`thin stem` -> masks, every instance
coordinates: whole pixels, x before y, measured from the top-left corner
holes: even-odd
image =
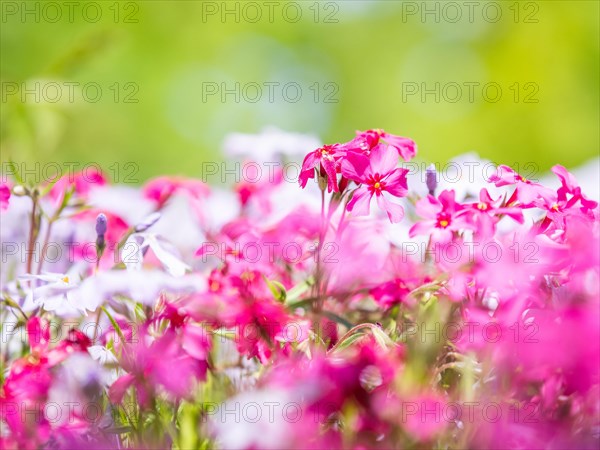
[[[319,239],[316,254],[317,261],[316,262],[315,285],[315,296],[317,297],[317,301],[315,303],[316,309],[320,311],[321,283],[321,254],[324,242],[325,230],[325,191],[321,189],[321,207],[320,224]]]
[[[347,197],[343,204],[343,210],[341,214],[340,220],[339,220],[336,232],[336,236],[338,240],[341,235],[342,231],[342,227],[344,223],[346,216],[347,209],[347,205],[351,197]]]
[[[37,272],[38,276],[41,273],[43,265],[45,261],[46,254],[51,234],[52,227],[54,222],[53,218],[48,221],[48,226],[45,233],[42,247],[40,260],[38,266]]]
[[[94,331],[92,343],[95,345],[96,345],[96,341],[99,328],[99,323],[102,311],[102,307],[101,309],[98,305],[98,310],[96,316]]]
[[[32,268],[35,240],[36,217],[37,207],[37,198],[34,193],[31,198],[33,203],[31,215],[31,221],[29,233],[28,249],[26,266],[26,270],[28,274],[32,274]]]

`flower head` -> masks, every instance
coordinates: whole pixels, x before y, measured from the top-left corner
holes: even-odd
[[[386,212],[391,222],[395,223],[400,221],[405,213],[402,206],[392,202],[385,198],[389,195],[396,197],[404,197],[408,190],[406,176],[409,170],[402,168],[398,168],[398,154],[395,148],[382,144],[380,144],[372,150],[370,158],[357,153],[348,153],[342,164],[342,174],[360,185],[354,193],[346,208],[356,216],[369,215],[371,198],[375,197],[380,208]]]
[[[299,183],[303,189],[309,180],[315,177],[315,169],[319,170],[318,176],[326,177],[327,183],[327,188],[329,192],[338,192],[337,176],[338,164],[339,159],[344,155],[344,148],[339,144],[334,144],[330,145],[325,145],[308,154],[304,159],[299,177]]]
[[[452,190],[443,190],[437,198],[430,195],[418,201],[416,206],[417,214],[424,219],[418,222],[412,226],[409,232],[409,236],[413,237],[417,235],[431,235],[432,242],[445,243],[452,241],[454,232],[459,232],[473,227],[464,216],[460,214],[464,206],[455,201],[455,192]]]

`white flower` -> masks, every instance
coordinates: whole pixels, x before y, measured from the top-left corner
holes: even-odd
[[[276,162],[281,160],[281,156],[285,156],[291,159],[295,159],[295,157],[304,157],[305,154],[322,146],[321,141],[313,135],[300,133],[286,132],[275,127],[265,127],[259,134],[252,134],[232,133],[227,136],[223,145],[225,154],[230,157],[247,158],[253,161],[260,162]]]
[[[101,345],[96,345],[88,347],[88,351],[92,358],[97,361],[102,365],[109,363],[117,363],[117,359],[111,351],[105,347]]]
[[[77,267],[73,267],[67,274],[46,272],[40,275],[25,275],[19,278],[27,281],[25,285],[31,284],[32,286],[28,292],[23,309],[29,311],[41,306],[45,311],[53,311],[59,315],[77,314],[79,312],[85,312],[85,305],[80,302],[77,296],[76,291],[81,282],[81,276],[78,272]],[[40,286],[36,286],[40,280],[43,284]]]
[[[99,272],[95,275],[84,280],[78,290],[78,296],[81,302],[85,301],[87,308],[92,310],[117,295],[121,295],[146,305],[153,305],[162,291],[174,293],[189,293],[206,289],[206,278],[199,275],[192,274],[179,277],[174,277],[162,271],[156,270],[141,270],[137,271],[119,270]]]
[[[149,233],[133,233],[127,240],[121,252],[122,261],[123,261],[128,270],[142,270],[144,256],[149,248],[151,249],[157,258],[171,275],[178,277],[183,276],[190,267],[182,261],[174,254],[176,251],[170,244],[155,234]],[[167,246],[172,247],[167,250]]]

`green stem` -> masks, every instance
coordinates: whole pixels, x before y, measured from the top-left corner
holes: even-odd
[[[51,234],[51,230],[54,222],[54,218],[53,218],[48,221],[48,226],[45,234],[44,237],[40,260],[38,265],[37,272],[38,276],[41,273],[45,259],[49,242],[49,241]]]
[[[28,248],[26,267],[27,274],[32,274],[32,268],[35,240],[36,217],[37,207],[37,198],[34,193],[31,197],[33,203],[31,215],[31,220],[29,233]]]

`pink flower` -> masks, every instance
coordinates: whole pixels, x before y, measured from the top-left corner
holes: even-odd
[[[552,190],[525,178],[509,167],[505,165],[500,165],[495,173],[489,177],[489,182],[493,183],[498,187],[512,185],[516,185],[516,189],[513,195],[506,203],[511,204],[515,201],[519,201],[523,207],[531,207],[534,201],[541,197],[547,197],[552,195]]]
[[[106,179],[102,173],[103,172],[93,169],[88,169],[74,174],[69,173],[63,176],[53,185],[50,191],[50,196],[59,203],[63,198],[68,189],[72,188],[74,189],[74,193],[86,199],[91,190],[96,187],[102,186],[106,184]]]
[[[303,162],[301,171],[299,175],[299,183],[303,189],[306,185],[308,180],[314,178],[315,174],[315,168],[327,178],[328,188],[328,192],[338,192],[339,190],[337,183],[337,162],[344,153],[343,145],[338,144],[325,145],[308,154],[305,158]]]
[[[272,192],[277,190],[280,184],[284,181],[283,172],[282,168],[277,168],[272,171],[269,171],[267,176],[263,176],[259,165],[254,162],[247,162],[243,164],[242,172],[243,176],[240,182],[236,183],[234,189],[237,193],[242,207],[247,207],[255,201],[260,210],[268,214],[272,211],[271,203],[268,196]]]
[[[556,230],[564,230],[566,227],[566,220],[568,216],[575,216],[579,219],[589,220],[593,220],[595,216],[594,210],[598,207],[598,203],[586,197],[582,192],[573,175],[566,170],[563,166],[557,165],[551,169],[561,181],[561,186],[557,191],[550,194],[539,197],[534,203],[537,207],[546,211],[546,216],[539,228],[541,232],[551,233]]]
[[[408,138],[399,136],[384,132],[382,129],[372,129],[362,132],[357,132],[357,138],[347,144],[363,143],[367,145],[360,145],[360,147],[368,152],[381,143],[384,142],[396,149],[402,158],[406,161],[410,161],[416,154],[417,149],[414,141]],[[349,144],[348,147],[352,147]]]
[[[7,184],[1,183],[0,184],[0,210],[5,210],[7,209],[9,205],[9,200],[11,195],[11,191],[10,188]]]
[[[460,213],[465,207],[455,201],[455,192],[452,190],[443,190],[437,198],[430,195],[418,201],[416,206],[417,214],[427,220],[422,220],[413,225],[409,231],[409,236],[413,237],[417,235],[431,235],[432,242],[443,243],[447,243],[451,241],[453,237],[453,233],[473,228],[465,216]]]
[[[146,325],[136,337],[136,342],[123,346],[123,354],[120,360],[120,365],[127,373],[118,378],[111,386],[108,393],[110,401],[119,405],[129,387],[134,387],[137,395],[137,400],[142,407],[150,407],[159,387],[160,387],[177,399],[188,397],[192,391],[194,378],[204,379],[207,366],[205,361],[194,358],[187,352],[182,352],[181,339],[173,329],[169,329],[161,336],[156,338],[150,335]],[[196,346],[188,346],[192,354],[198,354]]]
[[[61,362],[74,352],[86,352],[90,344],[90,340],[78,330],[70,330],[67,339],[63,340],[53,349],[49,349],[50,331],[50,324],[44,319],[33,317],[26,322],[26,329],[31,350],[29,354],[13,362],[9,372],[0,389],[0,419],[7,424],[10,431],[9,435],[17,444],[16,448],[40,448],[49,439],[51,432],[51,425],[45,415],[45,408],[53,381],[52,368]]]
[[[479,202],[467,204],[460,214],[465,216],[474,226],[479,234],[485,236],[492,236],[495,231],[495,224],[499,221],[502,216],[506,216],[510,217],[519,223],[523,223],[524,219],[522,209],[518,207],[503,207],[501,198],[493,200],[486,189],[482,188],[480,192],[480,197]]]
[[[396,150],[386,145],[380,144],[372,150],[370,158],[357,153],[348,153],[342,164],[342,171],[343,175],[359,184],[359,188],[354,193],[347,206],[347,210],[358,216],[369,215],[371,199],[375,196],[379,207],[387,213],[391,223],[397,223],[402,219],[404,212],[402,206],[389,201],[386,196],[404,197],[408,189],[406,176],[409,170],[402,168],[397,168],[398,160],[398,154]]]
[[[150,199],[156,202],[158,208],[162,208],[171,197],[173,195],[178,192],[182,192],[192,199],[197,200],[206,197],[210,191],[206,183],[198,180],[174,176],[161,176],[148,181],[143,188],[143,192],[146,198]]]
[[[575,204],[578,200],[580,203],[582,212],[586,213],[597,208],[598,203],[586,197],[582,192],[580,187],[572,174],[566,170],[562,165],[556,165],[551,169],[561,181],[561,186],[557,192],[558,198],[566,200],[568,195],[573,196],[569,199],[568,204]]]

